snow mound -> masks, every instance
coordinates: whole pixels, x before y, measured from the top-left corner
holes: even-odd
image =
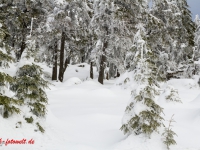
[[[115,149],[118,150],[162,150],[160,149],[164,150],[166,149],[164,144],[162,142],[160,138],[161,138],[160,135],[159,135],[155,133],[154,132],[150,139],[147,138],[142,135],[137,136],[133,135],[130,135],[129,137],[117,144],[116,143]]]
[[[115,85],[120,86],[121,86],[125,89],[130,88],[132,87],[134,82],[133,79],[133,71],[131,72],[126,72],[119,77],[116,81]]]
[[[112,97],[116,97],[115,93],[108,89],[102,88],[94,90],[93,90],[91,94],[95,96],[98,96],[103,98],[104,96],[105,98]]]
[[[83,85],[92,86],[100,86],[102,85],[98,82],[92,81],[93,80],[88,80],[84,82],[83,81]]]
[[[90,70],[90,66],[86,64],[82,63],[83,64],[73,65],[68,65],[68,66],[64,75],[64,81],[66,81],[71,78],[73,77],[77,77],[83,81],[88,79],[90,75],[90,71],[88,70]]]
[[[200,94],[190,103],[197,105],[197,103],[200,107]]]
[[[170,85],[174,87],[176,89],[186,90],[191,89],[198,88],[198,86],[196,82],[194,81],[196,80],[190,79],[170,79],[172,80],[168,81],[168,85]]]
[[[73,77],[71,78],[70,78],[66,81],[64,82],[64,86],[70,86],[80,84],[83,82],[77,77]]]

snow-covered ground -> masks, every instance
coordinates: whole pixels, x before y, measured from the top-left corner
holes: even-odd
[[[33,131],[36,127],[34,125],[25,123],[19,115],[14,115],[8,119],[4,119],[0,115],[0,140],[12,139],[17,140],[25,139],[27,140],[34,139],[34,144],[9,144],[0,146],[0,149],[21,150],[41,150],[122,150],[166,150],[166,146],[162,143],[160,134],[154,133],[150,139],[146,138],[141,135],[137,136],[133,135],[127,137],[119,130],[121,126],[121,121],[127,104],[131,95],[130,84],[124,85],[123,80],[127,77],[132,75],[127,73],[120,78],[107,81],[106,79],[104,85],[99,84],[96,79],[93,80],[89,79],[89,66],[84,63],[85,67],[78,67],[78,65],[70,66],[67,69],[65,73],[65,78],[63,83],[57,82],[51,82],[53,83],[47,91],[48,99],[49,97],[48,111],[48,115],[42,124],[45,129],[45,134]],[[164,90],[167,84],[172,86],[178,90],[182,103],[165,102],[163,90],[161,96],[158,98],[158,102],[164,109],[165,126],[170,118],[174,114],[175,123],[173,123],[173,129],[178,135],[175,139],[178,145],[171,146],[171,150],[200,150],[200,89],[196,83],[196,81],[191,79],[182,79],[178,80],[173,79],[162,85]],[[22,122],[21,128],[16,128],[16,123],[20,121]],[[46,74],[51,73],[51,69],[47,68],[44,66]],[[8,70],[10,73],[14,72],[13,67]],[[95,77],[97,77],[97,72],[95,72]]]

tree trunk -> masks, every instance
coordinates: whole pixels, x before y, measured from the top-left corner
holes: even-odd
[[[24,52],[26,45],[25,41],[25,37],[23,37],[20,50],[20,56],[19,60],[21,57],[23,52]],[[23,36],[25,36],[24,34]]]
[[[55,41],[54,50],[53,59],[53,63],[52,76],[52,80],[57,80],[57,54],[58,56],[57,51],[57,40]]]
[[[109,79],[113,77],[114,78],[115,77],[115,73],[114,64],[112,63],[110,63],[109,70]]]
[[[65,61],[64,70],[63,69],[63,74],[64,76],[64,71],[65,73],[67,66],[68,68],[68,59],[66,57]]]
[[[103,53],[101,57],[100,67],[99,72],[98,83],[99,81],[102,85],[103,84],[104,74],[105,64],[106,60],[106,56],[105,51],[108,45],[108,43],[106,40],[103,45]]]
[[[82,56],[81,58],[81,62],[84,63],[85,61],[85,56]]]
[[[106,75],[106,79],[109,80],[109,73],[107,71]]]
[[[117,68],[117,77],[120,77],[120,74]]]
[[[24,51],[26,47],[25,39],[26,37],[25,30],[27,27],[24,20],[23,19],[22,33],[22,37],[23,35],[22,40],[20,51],[20,56],[19,60],[21,58],[22,54]]]
[[[90,78],[93,79],[93,62],[91,62],[90,67]]]
[[[66,32],[62,31],[61,39],[61,43],[60,56],[60,62],[59,75],[59,79],[62,83],[63,82],[64,70],[64,53],[65,39],[65,33]]]
[[[70,64],[71,57],[69,55],[67,59],[67,64]]]
[[[13,34],[12,39],[12,47],[16,46],[15,45],[15,36]]]

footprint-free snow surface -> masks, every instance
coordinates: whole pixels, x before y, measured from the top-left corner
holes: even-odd
[[[9,144],[0,146],[0,149],[21,150],[103,150],[166,150],[165,146],[162,142],[162,138],[159,133],[154,133],[151,137],[151,139],[147,138],[142,135],[137,136],[133,135],[127,137],[119,130],[121,126],[121,121],[126,107],[131,96],[131,88],[129,87],[121,86],[120,82],[124,80],[122,78],[106,81],[104,85],[99,84],[96,79],[93,80],[88,78],[89,74],[89,66],[85,65],[84,67],[78,67],[78,65],[68,67],[65,73],[65,79],[63,83],[57,82],[51,82],[53,83],[47,91],[47,93],[49,100],[47,117],[42,124],[45,129],[45,133],[35,132],[35,126],[30,124],[23,123],[20,128],[16,128],[15,124],[21,119],[18,115],[14,115],[10,118],[6,119],[0,118],[0,140],[8,140],[12,139],[17,140],[24,139],[28,140],[33,139],[35,143],[31,144]],[[170,103],[165,101],[163,91],[158,99],[158,103],[164,108],[164,116],[165,120],[164,124],[168,125],[167,119],[168,121],[174,113],[175,122],[172,127],[178,136],[174,137],[178,145],[171,146],[171,150],[200,150],[200,90],[193,80],[184,79],[176,80],[175,79],[166,83],[178,89],[182,103]],[[45,68],[45,71],[51,73],[51,69]],[[163,84],[163,89],[165,88],[165,84]],[[95,72],[95,77],[98,75]]]

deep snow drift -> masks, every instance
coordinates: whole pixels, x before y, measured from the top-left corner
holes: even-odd
[[[119,78],[107,81],[106,79],[104,85],[99,84],[96,79],[93,80],[89,79],[89,66],[85,63],[83,67],[77,67],[80,65],[70,65],[65,72],[64,83],[56,82],[52,82],[53,84],[47,92],[49,100],[48,111],[47,117],[42,123],[45,129],[45,134],[33,131],[36,127],[34,125],[25,123],[20,115],[14,115],[8,119],[4,119],[0,115],[0,139],[4,140],[11,139],[18,140],[25,139],[27,140],[34,139],[34,144],[9,144],[0,146],[0,149],[21,150],[33,149],[56,150],[166,150],[165,146],[162,142],[161,136],[156,133],[151,136],[151,140],[141,135],[138,136],[132,135],[126,138],[120,130],[122,117],[127,104],[130,98],[132,82],[131,77],[133,73],[126,73]],[[191,79],[173,79],[165,83],[163,83],[160,97],[158,97],[158,102],[164,110],[165,125],[168,125],[168,121],[174,113],[174,116],[175,123],[173,123],[173,129],[178,135],[175,139],[178,145],[171,146],[171,150],[200,150],[200,89],[195,80]],[[166,102],[165,95],[167,85],[173,87],[178,90],[182,103]],[[41,65],[45,69],[46,77],[51,73],[51,69],[42,64]],[[14,66],[10,66],[12,67],[6,71],[13,74],[15,73]],[[22,122],[21,128],[16,128],[16,123],[20,121]],[[127,77],[131,78],[128,82],[124,83],[124,81]],[[98,76],[97,72],[95,72],[95,78]]]

